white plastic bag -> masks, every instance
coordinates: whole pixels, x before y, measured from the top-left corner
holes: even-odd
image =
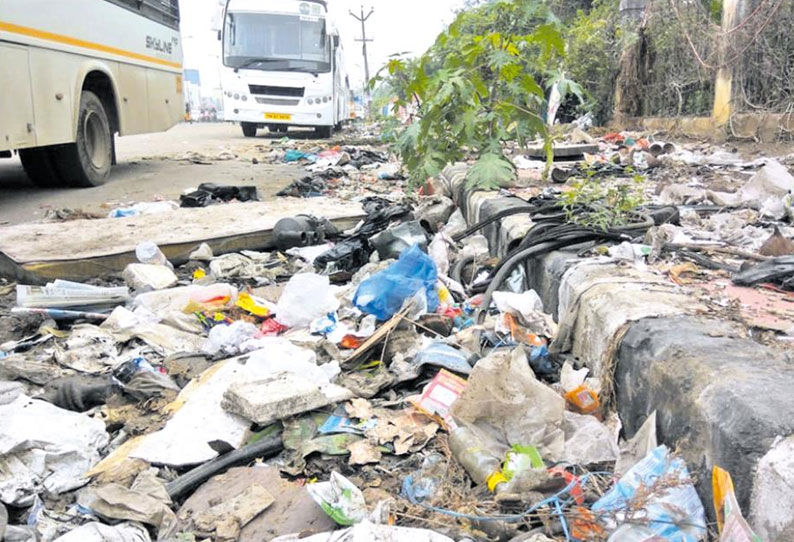
[[[203,347],[203,352],[211,356],[214,356],[220,353],[230,357],[242,353],[241,346],[244,342],[257,336],[259,332],[258,328],[254,325],[248,322],[242,321],[237,321],[229,325],[218,325],[212,328],[209,334],[208,338]]]
[[[46,402],[20,395],[12,402],[0,407],[0,455],[3,459],[3,467],[0,471],[0,501],[19,507],[30,506],[37,494],[44,489],[52,495],[58,495],[80,487],[86,483],[84,473],[91,469],[100,459],[98,450],[107,445],[109,438],[102,421],[59,408]]]
[[[308,485],[306,489],[318,505],[337,523],[344,526],[349,526],[363,521],[367,518],[368,512],[363,494],[360,489],[338,472],[332,472],[330,481]]]
[[[291,328],[308,327],[313,320],[336,311],[340,306],[339,302],[335,296],[328,277],[310,273],[294,275],[285,288],[278,303],[276,310],[277,321],[283,325]]]

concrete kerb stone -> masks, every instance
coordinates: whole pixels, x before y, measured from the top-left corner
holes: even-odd
[[[733,474],[739,504],[748,515],[753,502],[753,522],[759,525],[769,540],[782,540],[794,527],[794,511],[787,517],[770,521],[762,512],[771,491],[794,487],[794,469],[773,469],[772,449],[777,439],[794,434],[794,403],[790,399],[794,383],[794,367],[778,353],[747,338],[745,327],[700,315],[705,312],[695,298],[663,277],[616,264],[576,258],[576,248],[555,252],[527,264],[529,285],[539,293],[547,310],[570,329],[570,352],[588,365],[597,374],[614,383],[615,402],[628,438],[632,437],[651,412],[657,410],[659,441],[679,451],[689,464],[706,507],[712,517],[711,468],[717,464]],[[465,177],[465,166],[456,165],[442,173],[470,225],[494,214],[516,199],[462,190],[460,184]],[[486,232],[493,256],[507,253],[507,244],[521,238],[531,225],[521,221],[502,220]]]
[[[790,399],[794,378],[792,367],[781,355],[747,338],[744,327],[732,323],[695,316],[649,318],[633,324],[626,334],[619,349],[615,372],[618,410],[627,435],[634,435],[647,415],[656,410],[659,441],[677,449],[686,459],[692,473],[698,480],[698,490],[705,503],[711,503],[711,469],[716,465],[730,471],[733,476],[738,500],[744,511],[750,512],[751,495],[759,496],[763,486],[754,481],[754,474],[761,458],[770,450],[777,437],[794,434],[794,405]],[[775,535],[768,540],[784,540]]]

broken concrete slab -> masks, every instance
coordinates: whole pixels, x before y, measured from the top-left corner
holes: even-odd
[[[265,349],[215,364],[183,389],[175,401],[164,409],[173,415],[162,430],[149,434],[132,444],[123,446],[102,462],[112,464],[119,461],[119,456],[138,458],[159,465],[184,466],[200,464],[215,458],[219,453],[208,443],[221,441],[235,448],[242,446],[247,438],[250,421],[221,409],[221,404],[225,391],[233,384],[264,378],[276,372],[294,370],[309,374],[320,369],[315,366],[315,354],[311,351],[297,347],[285,339],[269,338],[261,340]]]
[[[345,388],[332,384],[320,385],[300,375],[293,373],[280,373],[258,381],[233,384],[224,395],[221,407],[228,411],[260,425],[266,425],[284,418],[311,411],[344,401],[353,397],[353,393]]]
[[[179,530],[189,529],[194,518],[200,517],[216,505],[246,492],[253,486],[260,486],[270,494],[276,497],[275,502],[242,527],[238,540],[242,542],[268,542],[279,536],[302,532],[306,536],[333,530],[336,525],[308,494],[306,488],[282,478],[277,468],[259,466],[249,468],[234,468],[226,473],[213,478],[203,485],[186,501],[178,512]]]
[[[794,435],[777,441],[769,452],[759,461],[755,477],[752,499],[750,508],[751,514],[750,521],[757,535],[763,540],[794,540],[794,471]]]
[[[202,533],[215,533],[215,540],[219,542],[224,541],[238,541],[241,529],[275,502],[275,498],[262,485],[254,484],[247,488],[241,493],[219,503],[207,510],[196,515],[194,519],[194,525]]]
[[[37,284],[53,279],[83,280],[113,272],[121,273],[127,265],[136,262],[135,247],[140,242],[151,241],[157,244],[173,264],[187,262],[189,254],[206,242],[216,255],[244,250],[254,250],[268,245],[273,227],[280,219],[302,214],[311,214],[328,218],[342,230],[353,226],[366,215],[358,203],[314,198],[306,200],[285,199],[267,203],[235,203],[195,209],[180,209],[167,213],[118,219],[79,220],[54,223],[26,224],[0,228],[0,276],[26,283]]]

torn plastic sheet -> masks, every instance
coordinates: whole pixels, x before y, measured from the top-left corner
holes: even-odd
[[[170,507],[172,503],[165,486],[156,476],[157,469],[150,469],[139,474],[129,488],[116,483],[89,487],[82,491],[77,499],[79,505],[90,510],[99,517],[111,520],[120,520],[135,521],[150,525],[158,529],[161,538],[166,535],[176,524],[176,516]]]
[[[357,422],[350,418],[338,415],[330,415],[326,421],[317,431],[322,435],[346,433],[363,436],[366,432],[376,428],[378,424],[378,420],[374,418]]]
[[[110,526],[99,523],[90,523],[77,528],[58,538],[53,542],[152,542],[148,532],[143,526],[135,523],[124,523],[114,526]]]
[[[105,447],[110,441],[103,422],[84,415],[64,410],[45,402],[20,395],[12,402],[0,407],[0,487],[0,502],[19,507],[31,505],[37,493],[43,489],[51,494],[56,495],[76,489],[88,482],[82,476],[100,460],[98,450]]]
[[[143,341],[164,356],[189,352],[200,352],[205,339],[198,335],[181,331],[166,325],[152,322],[145,319],[140,315],[122,307],[117,307],[108,319],[100,327],[109,333],[119,342],[124,342],[137,338]]]
[[[377,525],[364,521],[351,528],[346,530],[320,534],[303,539],[300,534],[286,536],[275,539],[270,542],[455,542],[450,538],[430,530],[384,525]]]
[[[329,364],[321,367],[317,367],[315,355],[312,351],[295,346],[288,341],[276,338],[259,339],[263,349],[249,354],[217,363],[183,389],[175,401],[165,408],[174,414],[162,430],[144,436],[139,444],[128,454],[132,457],[145,460],[154,464],[181,466],[200,464],[215,458],[218,454],[208,443],[221,440],[236,449],[244,444],[250,424],[248,420],[225,411],[221,406],[224,394],[232,384],[255,381],[279,372],[295,372],[317,381],[327,382],[331,373],[338,372],[338,365]]]
[[[660,446],[628,471],[615,486],[593,505],[592,510],[606,519],[608,528],[615,529],[621,525],[639,520],[660,537],[671,542],[698,542],[705,538],[707,531],[704,510],[684,461],[672,455],[666,446]]]
[[[627,472],[635,465],[649,454],[650,452],[658,447],[656,430],[657,416],[656,410],[651,414],[632,438],[620,446],[620,455],[615,467],[615,474],[620,477]]]
[[[115,337],[107,331],[99,327],[88,324],[80,324],[73,327],[69,336],[63,341],[57,341],[55,348],[55,359],[59,364],[83,373],[97,374],[106,372],[118,363],[119,349]]]
[[[613,462],[618,459],[619,451],[615,434],[605,425],[593,416],[566,411],[564,427],[566,440],[563,460],[573,465],[589,465],[606,462]]]
[[[455,348],[441,341],[433,341],[430,345],[418,352],[414,358],[413,363],[418,369],[426,365],[447,369],[455,373],[467,375],[471,373],[473,364],[477,362],[478,356],[471,352]]]

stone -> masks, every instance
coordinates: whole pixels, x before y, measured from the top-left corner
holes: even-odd
[[[280,373],[258,381],[234,384],[226,391],[221,405],[223,409],[260,425],[266,425],[284,418],[311,411],[349,399],[353,396],[352,392],[340,386],[331,384],[320,385],[300,375],[292,373]]]
[[[234,468],[223,474],[214,477],[199,488],[183,505],[178,513],[178,531],[185,531],[190,529],[193,520],[220,503],[224,502],[244,493],[253,486],[259,485],[276,498],[275,502],[241,528],[238,542],[255,542],[270,541],[279,536],[300,533],[305,536],[333,530],[336,525],[309,495],[305,488],[282,478],[277,468],[259,466],[247,468]]]
[[[763,540],[775,541],[794,540],[794,475],[794,435],[787,438],[779,440],[766,455],[761,458],[756,471],[750,509],[750,523],[759,537]]]

